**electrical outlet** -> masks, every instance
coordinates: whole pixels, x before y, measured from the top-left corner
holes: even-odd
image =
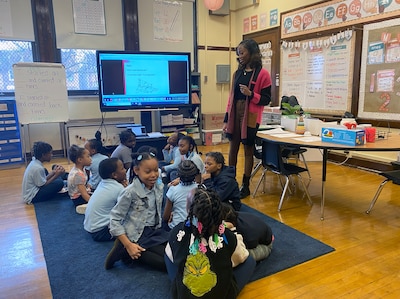
[[[345,151],[346,155],[346,156],[348,159],[352,158],[352,152],[350,151]]]

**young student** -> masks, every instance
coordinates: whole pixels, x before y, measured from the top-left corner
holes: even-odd
[[[111,210],[116,204],[119,193],[126,187],[128,183],[126,179],[126,171],[121,160],[117,158],[108,158],[101,161],[99,165],[99,174],[102,179],[88,202],[85,213],[84,225],[84,229],[91,234],[94,241],[102,242],[103,241],[110,241],[114,239],[111,235],[109,231],[110,214]]]
[[[158,153],[156,148],[151,146],[146,145],[142,145],[144,146],[139,147],[136,152],[132,154],[133,157],[143,153],[151,153],[157,157],[157,153]],[[130,169],[129,170],[129,177],[128,181],[129,185],[133,180],[136,175],[135,174],[134,169],[135,165],[133,164],[132,164]],[[159,169],[159,176],[161,180],[161,169]]]
[[[174,186],[170,186],[166,194],[166,202],[163,215],[163,221],[168,225],[167,230],[171,229],[181,222],[187,218],[187,211],[186,206],[187,196],[190,191],[198,187],[195,181],[196,176],[200,173],[196,165],[190,160],[185,160],[180,163],[178,167],[178,174],[180,181],[178,185]]]
[[[226,166],[224,156],[219,152],[210,152],[206,154],[205,161],[205,172],[202,176],[202,181],[205,186],[209,189],[215,190],[218,194],[221,200],[222,201],[231,204],[236,211],[240,210],[241,204],[239,187],[235,177],[236,177],[236,172],[234,166]]]
[[[233,232],[225,228],[223,221],[221,202],[215,191],[198,188],[193,190],[193,196],[188,196],[188,219],[171,229],[169,241],[166,247],[165,261],[169,277],[172,282],[172,292],[173,298],[236,298],[241,289],[247,282],[255,266],[255,261],[251,258],[244,259],[244,263],[233,269],[233,260],[239,263],[236,259],[237,238]]]
[[[120,143],[110,156],[113,158],[119,158],[123,163],[126,170],[130,169],[132,162],[132,149],[135,147],[136,143],[136,136],[129,128],[128,130],[122,131],[119,135],[120,139]]]
[[[89,152],[90,155],[92,159],[92,162],[90,166],[86,166],[85,169],[89,172],[89,176],[88,187],[93,191],[96,189],[101,180],[101,176],[99,174],[99,166],[100,162],[108,158],[107,156],[101,153],[103,148],[101,139],[101,135],[96,134],[97,139],[91,139],[86,142],[84,146]]]
[[[178,143],[180,153],[182,161],[187,160],[192,160],[199,170],[199,174],[196,178],[196,180],[199,184],[201,181],[201,176],[204,172],[204,163],[200,155],[198,154],[197,147],[196,143],[192,137],[186,135],[181,138]],[[172,172],[171,174],[171,180],[175,179],[177,175],[172,175]]]
[[[176,170],[178,166],[181,161],[181,156],[179,150],[178,143],[180,139],[184,136],[181,132],[176,132],[170,135],[167,140],[167,144],[163,149],[162,151],[164,159],[164,164],[166,165],[162,165],[161,169],[166,175],[168,182],[169,180],[169,175],[171,171]]]
[[[111,235],[117,238],[112,249],[107,256],[105,263],[105,267],[107,270],[112,268],[115,262],[121,260],[126,263],[130,261],[133,265],[137,262],[149,265],[157,269],[165,271],[165,265],[163,256],[166,243],[168,239],[168,233],[161,228],[162,218],[163,185],[159,178],[159,172],[158,161],[156,155],[151,153],[142,153],[134,156],[133,160],[135,177],[132,183],[120,193],[117,203],[111,211],[110,216],[110,231]]]
[[[253,214],[239,211],[235,211],[231,205],[224,203],[223,206],[223,213],[226,226],[242,235],[244,243],[250,254],[257,262],[266,258],[271,254],[274,237],[271,228],[261,219]]]
[[[75,164],[69,173],[68,178],[68,191],[69,195],[73,202],[76,208],[76,212],[79,214],[85,214],[86,205],[90,198],[89,190],[90,190],[87,186],[87,175],[84,169],[85,166],[90,166],[92,160],[88,150],[84,148],[80,147],[76,145],[73,145],[69,148],[68,153],[69,159]]]
[[[45,142],[39,141],[34,143],[33,148],[33,155],[32,160],[27,167],[24,173],[22,185],[22,195],[23,199],[26,204],[31,204],[52,199],[59,196],[58,192],[63,188],[63,180],[62,178],[65,173],[65,169],[60,165],[54,165],[52,170],[50,173],[43,165],[44,162],[50,162],[52,157],[52,146]]]

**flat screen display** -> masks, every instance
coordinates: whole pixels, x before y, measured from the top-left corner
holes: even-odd
[[[100,110],[104,112],[109,111],[113,111],[135,109],[140,109],[144,110],[149,109],[176,108],[190,104],[191,95],[190,74],[190,53],[154,52],[99,51],[96,52],[99,87]]]

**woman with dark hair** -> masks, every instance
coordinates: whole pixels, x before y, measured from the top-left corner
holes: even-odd
[[[228,101],[224,122],[223,131],[230,140],[229,159],[228,164],[236,168],[237,162],[237,157],[241,141],[244,145],[244,152],[245,158],[243,180],[240,192],[241,199],[250,195],[249,184],[250,177],[253,166],[253,157],[254,145],[257,131],[262,119],[262,113],[265,105],[269,104],[271,100],[271,77],[267,70],[262,68],[261,52],[257,43],[251,39],[241,41],[237,48],[237,52],[239,65],[233,76],[233,82]]]

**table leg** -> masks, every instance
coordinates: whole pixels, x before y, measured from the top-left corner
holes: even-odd
[[[325,196],[325,184],[326,180],[327,164],[328,149],[324,148],[323,150],[322,177],[322,182],[321,201],[321,220],[324,220],[324,214]]]

